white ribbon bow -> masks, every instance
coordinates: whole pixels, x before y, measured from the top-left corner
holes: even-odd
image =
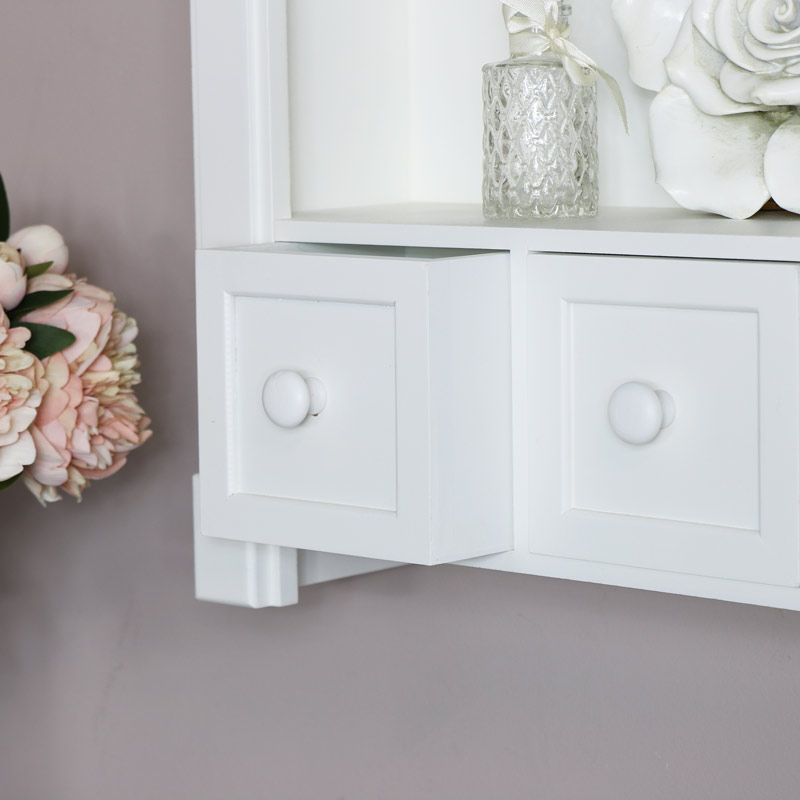
[[[558,56],[571,80],[578,85],[589,86],[595,83],[597,74],[601,76],[607,85],[616,103],[627,133],[628,125],[625,103],[617,81],[588,56],[569,41],[569,27],[559,29],[559,0],[499,0],[503,5],[504,19],[508,30],[512,56],[522,56],[541,55],[549,50]]]

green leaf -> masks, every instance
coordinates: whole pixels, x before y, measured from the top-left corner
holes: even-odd
[[[25,271],[27,278],[31,279],[37,277],[45,272],[53,265],[54,261],[50,261],[28,266]]]
[[[22,472],[19,473],[12,477],[6,480],[0,482],[0,491],[4,490],[12,485],[22,476]]]
[[[7,195],[1,173],[0,176],[0,241],[6,241],[10,234],[10,213]]]
[[[9,320],[12,324],[18,322],[22,317],[28,313],[56,302],[72,293],[73,289],[66,289],[62,290],[56,290],[32,292],[24,296],[19,305],[8,313]]]
[[[57,327],[35,323],[21,322],[18,326],[27,328],[32,334],[24,348],[41,360],[70,346],[75,341],[75,337],[72,333]]]

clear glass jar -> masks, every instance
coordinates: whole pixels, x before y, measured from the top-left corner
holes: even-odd
[[[483,202],[484,217],[491,219],[595,216],[598,210],[597,87],[576,85],[570,78],[558,57],[549,52],[536,56],[521,56],[483,67],[484,153]],[[559,26],[566,28],[570,7],[561,4]]]

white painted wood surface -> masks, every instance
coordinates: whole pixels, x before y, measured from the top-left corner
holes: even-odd
[[[796,262],[800,256],[800,217],[782,212],[766,212],[751,220],[732,220],[678,209],[603,207],[596,218],[509,222],[486,222],[479,205],[415,203],[361,208],[306,212],[275,222],[275,237],[279,241],[334,242],[361,244],[516,249],[544,252],[571,252],[621,255]]]
[[[211,537],[203,534],[200,503],[201,495],[200,475],[195,475],[193,480],[194,542],[195,572],[195,594],[198,599],[227,604],[259,608],[292,605],[298,603],[298,588],[297,549]]]
[[[513,540],[505,551],[460,562],[472,566],[800,609],[796,584],[798,559],[797,492],[798,417],[797,218],[768,213],[742,223],[678,210],[654,183],[646,132],[647,95],[627,82],[624,51],[605,2],[574,9],[575,39],[621,81],[632,119],[631,138],[623,137],[609,97],[601,96],[602,211],[596,219],[528,224],[486,224],[478,207],[480,116],[476,113],[480,64],[504,56],[505,40],[498,8],[481,0],[448,0],[434,9],[421,0],[375,5],[352,0],[323,9],[306,0],[192,0],[199,248],[272,242],[338,244],[349,253],[368,245],[505,251],[509,255],[510,367],[513,473],[502,478],[513,491]],[[656,319],[647,309],[677,309],[669,323],[652,323],[648,337],[675,327],[679,338],[738,340],[737,349],[753,345],[753,323],[758,326],[758,464],[753,465],[753,353],[722,371],[720,381],[750,396],[725,407],[747,420],[736,434],[730,473],[746,488],[726,510],[723,489],[714,501],[695,498],[708,519],[692,521],[703,542],[694,561],[694,538],[664,537],[659,553],[641,543],[649,522],[628,512],[629,536],[609,528],[597,544],[584,532],[567,546],[550,527],[550,555],[539,552],[540,506],[529,490],[538,453],[536,404],[542,396],[560,416],[563,383],[530,361],[544,346],[561,353],[561,337],[538,339],[539,275],[528,253],[603,254],[607,277],[601,294],[588,266],[577,269],[571,300],[587,294],[591,305],[642,308],[643,319]],[[306,520],[297,539],[287,523],[266,528],[255,505],[248,514],[227,518],[228,535],[246,530],[249,542],[201,537],[197,549],[198,594],[209,599],[251,605],[292,602],[297,585],[396,564],[272,546],[282,544],[329,546],[320,541],[338,529],[323,518]],[[201,439],[216,438],[218,453],[229,446],[214,431],[231,421],[210,408],[208,398],[234,386],[225,370],[225,341],[208,333],[222,318],[202,311],[221,307],[226,281],[235,286],[242,271],[227,261],[217,292],[200,290]],[[714,559],[710,519],[730,533],[737,520],[772,553],[747,565],[747,547]],[[430,434],[467,449],[478,428],[447,414],[450,399],[430,406]],[[295,288],[293,298],[336,298],[337,275],[319,275]],[[267,298],[286,296],[286,284],[274,284],[268,271],[252,269],[250,294]],[[368,10],[385,39],[382,46],[399,58],[376,61],[361,23]],[[645,269],[631,280],[624,277],[630,256],[663,258],[648,282]],[[444,344],[449,329],[453,345],[472,334],[464,352],[482,347],[473,329],[443,326],[436,334]],[[443,320],[460,288],[455,284],[430,300]],[[468,371],[468,357],[453,366],[445,350],[430,362],[436,371]],[[205,486],[214,485],[221,466],[208,457],[200,463]],[[602,313],[582,319],[589,348],[592,326],[625,316]],[[496,382],[488,381],[476,403],[489,416]],[[690,310],[708,314],[709,325],[689,331]],[[346,550],[375,553],[373,538],[365,548],[355,537]],[[398,373],[397,396],[417,384]],[[711,390],[709,376],[696,373],[698,393]],[[673,259],[703,259],[694,272]],[[481,504],[480,486],[460,498]],[[445,481],[433,490],[445,494],[459,484]],[[688,499],[671,497],[675,514]],[[344,285],[353,277],[351,266],[343,265]],[[753,470],[758,470],[757,503],[754,496]],[[596,365],[590,382],[599,380],[603,369]],[[458,510],[458,492],[446,501]],[[498,518],[479,520],[488,530]],[[435,25],[456,18],[460,25]],[[683,275],[674,287],[668,276]],[[494,456],[486,465],[504,465]]]
[[[206,535],[416,563],[440,563],[507,549],[511,547],[511,427],[508,257],[504,254],[486,254],[410,251],[401,256],[375,248],[370,255],[347,255],[336,249],[268,247],[198,253],[198,332],[200,407],[200,464],[205,488],[201,500],[201,517]],[[279,369],[293,369],[325,381],[330,399],[324,412],[294,429],[281,428],[268,419],[261,402],[263,383]]]
[[[528,346],[530,549],[533,553],[762,583],[798,585],[797,541],[800,528],[800,434],[798,427],[800,356],[798,352],[798,275],[795,266],[669,259],[631,259],[585,256],[535,255],[530,257]],[[608,400],[619,385],[638,380],[670,393],[676,405],[674,422],[648,444],[629,444],[616,437],[608,421]]]
[[[193,0],[191,4],[196,215],[196,240],[198,248],[272,241],[274,220],[290,214],[289,185],[288,63],[286,57],[286,9],[284,0]],[[251,570],[256,551],[250,543],[227,541],[220,544],[205,537],[194,542],[199,595],[208,600],[249,604],[253,594],[242,570]],[[268,549],[273,557],[270,569],[260,571],[268,580],[257,592],[269,602],[287,600],[298,579],[293,548],[283,554],[278,547]],[[314,582],[391,567],[364,559],[321,553],[313,557]],[[224,557],[229,568],[215,568]],[[301,569],[305,560],[300,553]]]
[[[390,562],[268,545],[211,537],[203,534],[200,519],[200,475],[195,475],[193,481],[195,579],[195,594],[199,600],[253,608],[280,607],[297,604],[300,587],[383,570],[402,565]]]
[[[482,143],[481,67],[486,63],[504,60],[509,56],[508,36],[498,0],[402,0],[379,3],[351,0],[323,3],[318,0],[288,0],[288,43],[292,205],[294,211],[402,202],[473,203],[480,202]],[[599,93],[601,203],[633,206],[673,206],[671,199],[654,184],[648,139],[647,112],[651,96],[629,81],[624,43],[610,15],[610,0],[586,0],[573,4],[572,40],[619,80],[628,107],[631,135],[627,137],[612,98],[604,88]]]

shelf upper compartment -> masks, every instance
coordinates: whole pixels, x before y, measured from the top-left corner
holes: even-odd
[[[506,51],[506,35],[498,9],[479,0],[445,0],[434,7],[417,0],[376,6],[376,29],[390,31],[392,60],[381,37],[382,58],[375,58],[354,20],[360,19],[358,0],[321,6],[309,0],[271,0],[266,4],[237,0],[196,0],[193,7],[194,85],[198,247],[205,248],[279,241],[550,251],[761,260],[799,261],[800,218],[766,212],[741,223],[677,209],[655,183],[647,139],[649,95],[629,83],[624,49],[606,4],[588,4],[575,15],[574,40],[591,41],[598,61],[619,78],[628,106],[632,134],[626,137],[606,92],[600,92],[601,138],[601,213],[596,219],[509,223],[484,221],[480,208],[481,154],[480,66]],[[443,23],[458,18],[458,27]]]
[[[508,222],[484,220],[480,205],[460,204],[409,203],[297,213],[290,219],[276,220],[275,237],[280,241],[475,248],[484,249],[520,249],[545,252],[566,252],[776,261],[800,261],[800,217],[782,212],[763,212],[749,220],[731,220],[676,208],[647,208],[603,207],[596,218]]]
[[[285,48],[286,82],[272,85],[271,109],[285,108],[288,115],[288,148],[276,156],[276,163],[289,164],[292,215],[321,208],[409,203],[476,203],[481,201],[483,117],[482,96],[482,65],[508,58],[509,44],[500,4],[494,0],[404,0],[370,5],[370,25],[380,36],[364,36],[360,21],[364,14],[362,0],[320,3],[315,0],[285,0],[287,17]],[[619,80],[628,110],[631,134],[627,136],[611,94],[602,87],[598,94],[601,204],[626,206],[670,206],[670,198],[655,185],[648,139],[648,108],[652,96],[632,84],[627,76],[627,56],[607,2],[585,2],[576,7],[570,23],[573,40]]]

